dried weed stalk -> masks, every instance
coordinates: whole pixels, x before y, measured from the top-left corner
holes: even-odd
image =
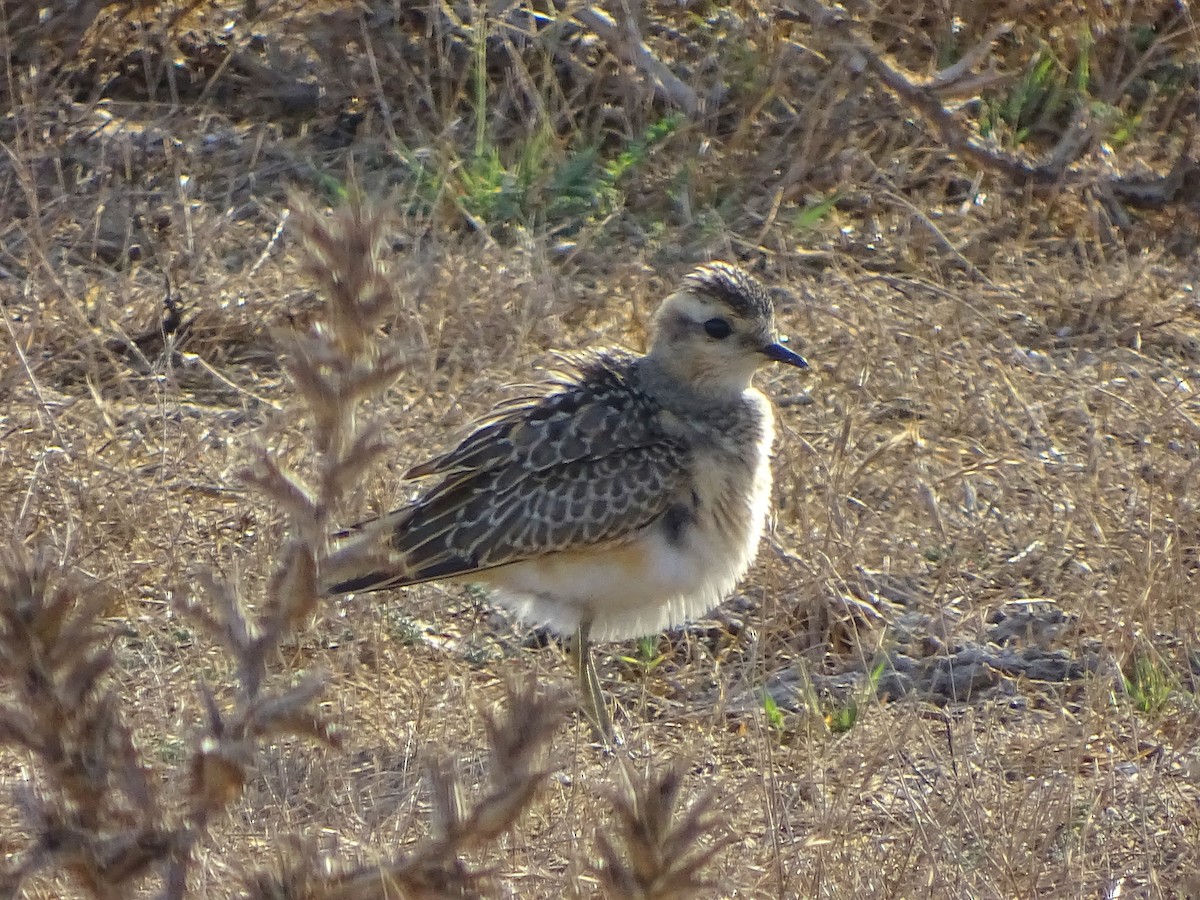
[[[100,622],[105,600],[101,592],[53,584],[50,565],[14,550],[0,560],[0,743],[24,750],[40,777],[21,805],[33,845],[8,871],[0,871],[0,894],[14,894],[34,871],[65,870],[93,898],[124,898],[152,868],[162,871],[162,897],[184,898],[197,845],[206,838],[210,824],[242,794],[264,741],[301,736],[335,744],[333,729],[311,707],[323,684],[316,672],[295,672],[292,686],[276,686],[267,669],[285,638],[313,613],[320,597],[318,577],[325,556],[331,512],[383,449],[377,428],[356,426],[355,405],[386,387],[402,369],[400,354],[381,349],[375,333],[398,300],[379,256],[386,229],[383,212],[354,203],[326,219],[301,201],[296,218],[310,253],[307,270],[327,297],[326,316],[307,332],[281,336],[287,366],[311,420],[315,451],[307,478],[264,449],[243,477],[286,513],[290,528],[260,603],[250,604],[239,587],[212,573],[199,573],[200,594],[181,598],[178,608],[237,662],[234,700],[223,709],[210,685],[199,685],[207,716],[180,784],[183,803],[163,803],[106,677],[114,664],[110,633]],[[360,898],[386,896],[467,896],[481,876],[462,864],[459,853],[503,834],[530,801],[543,773],[539,757],[560,719],[551,702],[526,689],[512,693],[512,717],[487,723],[495,760],[490,793],[464,813],[459,782],[444,765],[433,765],[435,835],[409,857],[385,866],[334,876],[321,872],[314,856],[293,854],[285,875],[259,878],[252,887],[257,896]]]
[[[627,786],[625,795],[613,799],[618,821],[615,840],[601,831],[597,837],[602,863],[599,869],[600,881],[606,895],[617,900],[673,900],[695,896],[713,886],[699,877],[700,870],[718,853],[735,839],[728,834],[705,845],[702,841],[719,828],[719,819],[711,810],[711,796],[702,796],[679,815],[677,809],[683,783],[678,770],[673,768],[661,776],[640,782],[626,770]],[[617,842],[624,845],[624,860],[617,849]]]
[[[104,678],[115,663],[108,633],[97,624],[105,599],[101,592],[54,582],[52,568],[46,561],[12,549],[0,558],[0,744],[18,748],[32,760],[42,777],[17,800],[33,843],[11,868],[0,871],[0,896],[15,896],[29,875],[53,867],[70,873],[93,898],[127,897],[129,883],[176,850],[181,833],[168,824],[168,816],[134,742],[117,697]]]
[[[544,767],[545,750],[563,718],[564,698],[539,696],[531,679],[522,685],[509,687],[506,716],[498,719],[488,714],[485,721],[491,747],[488,790],[471,806],[466,805],[463,781],[446,763],[434,761],[430,767],[433,834],[411,853],[394,861],[337,873],[317,872],[302,849],[295,849],[274,873],[257,875],[250,883],[250,896],[256,900],[284,897],[302,900],[371,900],[396,897],[416,898],[477,897],[479,886],[488,873],[470,869],[461,858],[461,853],[485,844],[505,834],[529,805],[548,771]]]
[[[242,477],[283,510],[291,527],[267,584],[265,603],[250,613],[237,587],[209,573],[201,576],[204,599],[188,595],[179,607],[237,662],[237,694],[231,710],[223,715],[207,686],[203,690],[208,722],[191,766],[189,836],[198,839],[213,814],[223,811],[241,792],[262,740],[291,735],[332,741],[331,728],[309,709],[323,685],[317,673],[302,673],[298,684],[285,689],[266,688],[267,666],[286,637],[314,613],[321,594],[317,576],[326,550],[331,513],[359,476],[385,449],[376,428],[357,429],[354,409],[366,396],[381,391],[399,375],[403,362],[398,354],[381,349],[375,335],[383,319],[399,302],[379,255],[385,235],[383,211],[352,203],[327,220],[298,198],[296,220],[309,253],[307,270],[326,297],[325,316],[307,331],[278,335],[286,367],[301,396],[310,421],[314,452],[309,478],[288,468],[277,456],[262,448]],[[170,874],[171,896],[182,896],[185,872],[191,853],[176,855]]]

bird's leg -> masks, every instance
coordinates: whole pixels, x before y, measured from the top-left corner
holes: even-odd
[[[574,642],[574,652],[579,686],[582,696],[583,709],[595,736],[600,743],[609,746],[613,740],[613,724],[603,695],[591,652],[589,640],[590,622],[585,620],[578,627]]]

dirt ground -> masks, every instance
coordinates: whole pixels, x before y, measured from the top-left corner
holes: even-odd
[[[1200,897],[1200,509],[1200,170],[1193,141],[1200,90],[1200,33],[1186,8],[1168,4],[848,4],[839,22],[821,21],[814,4],[645,4],[637,42],[541,4],[399,3],[358,9],[300,1],[284,4],[97,4],[82,33],[62,23],[79,9],[64,1],[38,27],[7,1],[8,69],[0,134],[0,538],[46,556],[62,581],[97,602],[113,662],[103,680],[169,820],[196,788],[195,751],[211,728],[202,683],[222,710],[237,702],[237,661],[178,607],[215,572],[250,610],[265,609],[288,526],[284,508],[239,476],[261,447],[300,472],[311,471],[312,424],[280,359],[286,336],[311,329],[324,310],[291,209],[301,195],[323,212],[362,192],[392,210],[382,256],[402,303],[376,331],[406,361],[399,379],[361,415],[381,423],[389,449],[334,514],[341,525],[397,506],[412,490],[400,475],[442,448],[560,349],[618,344],[640,350],[655,303],[698,261],[736,260],[777,289],[779,321],[812,370],[764,371],[759,382],[779,408],[774,520],[750,576],[711,618],[641,641],[600,645],[597,659],[625,744],[605,755],[569,702],[544,752],[544,775],[509,829],[461,854],[483,897],[619,896],[603,848],[619,841],[627,776],[681,775],[680,808],[710,802],[702,829],[659,851],[698,860],[701,889],[676,872],[644,897]],[[187,876],[192,897],[270,896],[254,873],[381,866],[421,847],[438,828],[435,770],[455,770],[469,807],[495,778],[486,713],[511,707],[506,685],[532,674],[541,691],[575,696],[571,667],[558,641],[505,617],[477,590],[435,585],[321,603],[268,657],[270,684],[287,686],[316,671],[328,679],[313,706],[338,731],[338,747],[290,734],[257,741],[233,800],[206,824]],[[22,746],[11,716],[38,716],[11,664],[0,676],[0,860],[20,896],[158,896],[167,853],[149,852],[145,873],[90,888],[72,851],[91,839],[48,827],[32,797],[59,796],[66,763]],[[110,848],[142,815],[127,802],[99,825]],[[651,76],[665,64],[680,84]]]

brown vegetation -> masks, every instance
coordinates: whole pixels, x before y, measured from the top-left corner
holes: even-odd
[[[12,539],[0,577],[0,871],[5,889],[26,896],[481,896],[1186,897],[1200,894],[1200,605],[1197,601],[1200,332],[1200,174],[1194,137],[1200,89],[1200,35],[1187,7],[1171,3],[609,3],[205,4],[2,0],[0,26],[8,66],[0,97],[0,517]],[[737,259],[780,287],[781,322],[814,366],[809,378],[773,372],[766,386],[781,407],[776,523],[750,579],[710,621],[611,650],[600,667],[628,741],[616,756],[602,756],[558,697],[570,667],[472,591],[432,586],[359,602],[318,602],[312,588],[328,528],[398,504],[403,470],[435,450],[556,348],[608,342],[639,346],[656,297],[695,261]]]

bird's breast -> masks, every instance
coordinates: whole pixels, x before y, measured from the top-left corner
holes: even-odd
[[[696,524],[737,543],[753,538],[756,544],[768,511],[771,486],[770,455],[774,437],[772,409],[765,396],[751,388],[742,396],[742,403],[723,420],[706,423],[706,428],[698,429],[691,443],[692,453],[690,496]]]

